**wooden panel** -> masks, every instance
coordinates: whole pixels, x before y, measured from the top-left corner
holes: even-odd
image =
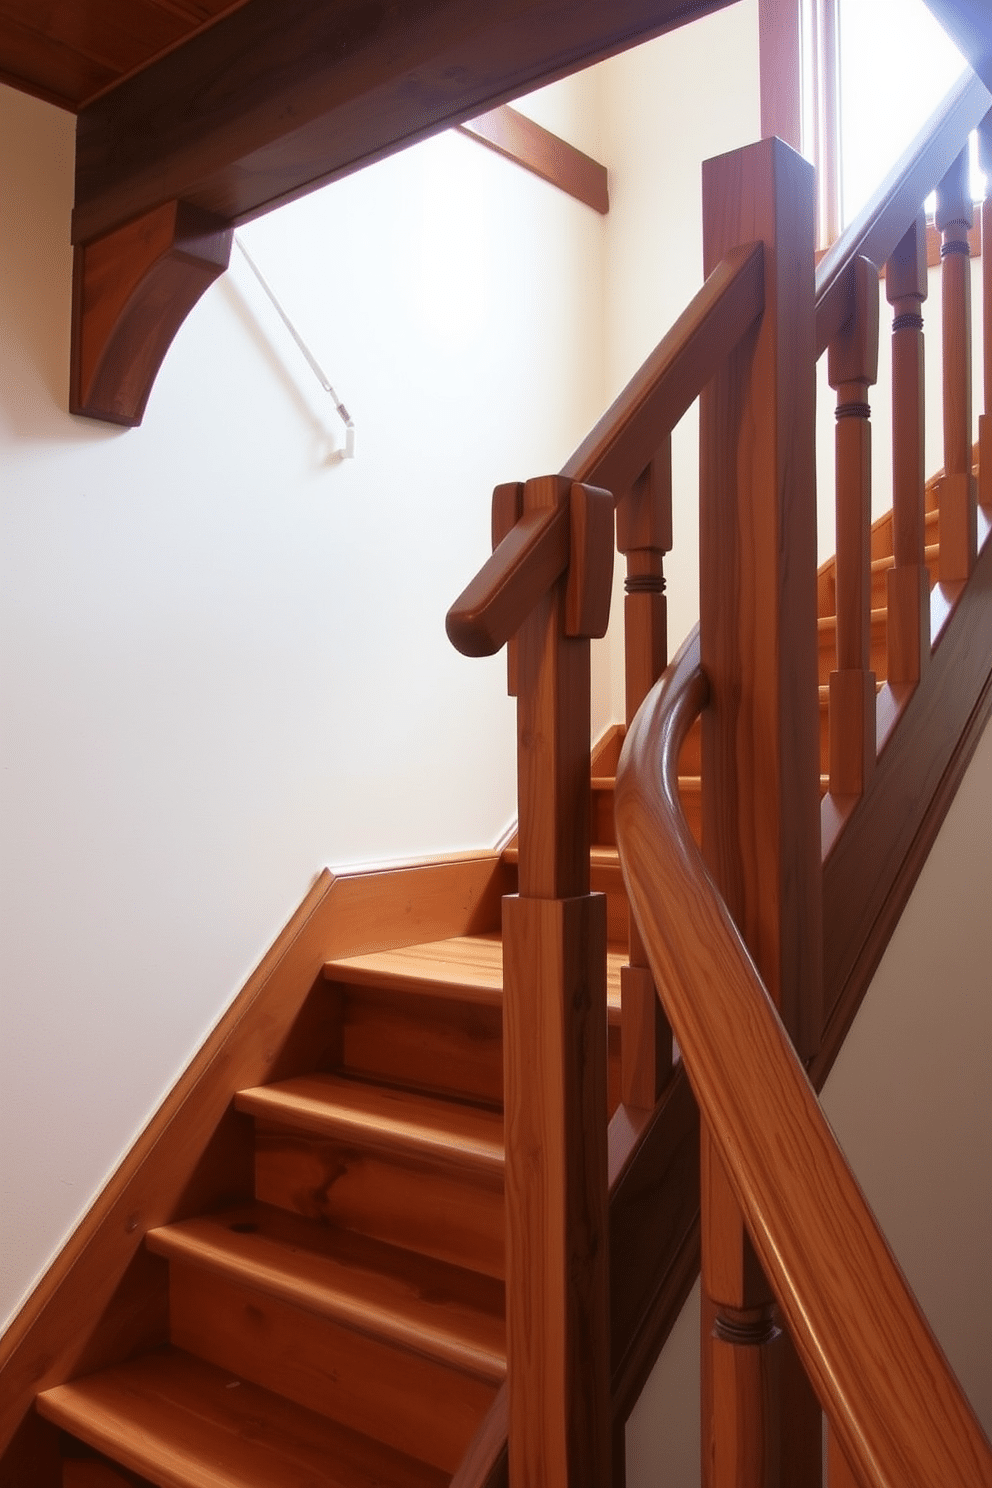
[[[256,1195],[259,1200],[317,1219],[501,1279],[505,1270],[503,1182],[482,1177],[472,1184],[464,1177],[411,1161],[402,1164],[360,1149],[259,1123],[256,1159]]]
[[[71,1376],[141,1243],[146,1229],[207,1205],[230,1188],[229,1147],[221,1146],[214,1161],[211,1147],[236,1089],[269,1079],[328,956],[356,953],[437,936],[472,934],[498,926],[502,871],[494,854],[479,855],[338,877],[324,873],[126,1157],[87,1216],[0,1341],[0,1452],[4,1452],[38,1391]]]
[[[461,131],[518,164],[604,215],[609,211],[608,176],[604,166],[526,116],[506,105],[460,124]]]
[[[412,0],[399,7],[315,6],[311,0],[254,0],[82,111],[77,144],[75,239],[86,241],[173,197],[189,201],[238,223],[407,144],[472,117],[537,85],[720,7],[729,1],[621,0],[606,8],[596,0],[580,0],[561,11],[532,0]]]
[[[192,1488],[230,1488],[250,1482],[256,1488],[312,1488],[316,1482],[331,1488],[369,1488],[369,1483],[386,1482],[393,1488],[443,1488],[449,1477],[244,1380],[174,1350],[164,1350],[100,1375],[46,1392],[38,1404],[45,1416],[116,1460],[156,1482]]]
[[[426,1357],[396,1348],[372,1336],[346,1328],[262,1293],[175,1262],[171,1267],[170,1306],[172,1342],[193,1354],[400,1451],[451,1473],[455,1470],[481,1418],[494,1396],[497,1387]],[[434,1401],[444,1401],[444,1410],[431,1409]]]
[[[499,1106],[503,1099],[502,998],[497,1006],[481,1006],[426,996],[414,997],[388,990],[350,990],[343,1000],[343,1069],[352,1074],[427,1092],[463,1097]]]

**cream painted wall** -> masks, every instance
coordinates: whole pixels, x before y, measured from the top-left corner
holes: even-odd
[[[332,463],[341,431],[333,411],[239,258],[194,311],[169,353],[140,431],[123,432],[66,415],[73,140],[69,116],[0,87],[0,815],[3,845],[0,892],[0,1322],[17,1307],[321,867],[492,844],[515,813],[512,706],[506,697],[504,663],[463,660],[444,637],[444,610],[488,553],[490,491],[497,481],[556,470],[603,407],[601,313],[603,219],[461,136],[441,137],[254,224],[244,236],[356,419],[358,459]],[[610,717],[601,684],[596,725]]]

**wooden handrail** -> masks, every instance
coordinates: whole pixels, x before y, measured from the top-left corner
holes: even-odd
[[[888,261],[917,216],[922,202],[941,181],[961,151],[962,144],[988,113],[992,98],[982,81],[969,70],[956,84],[883,181],[873,197],[820,261],[816,275],[816,330],[817,356],[821,355],[850,314],[852,306],[852,266],[857,257],[866,257],[879,267]]]
[[[660,445],[659,431],[671,431],[759,316],[764,306],[763,245],[757,242],[726,255],[629,383],[564,465],[561,474],[619,493],[632,485],[650,463]]]
[[[628,890],[647,947],[650,963],[703,1116],[719,1152],[752,1239],[814,1388],[861,1483],[876,1488],[988,1488],[992,1483],[992,1450],[913,1297],[822,1114],[811,1086],[728,912],[712,883],[678,803],[678,757],[682,741],[709,691],[698,665],[698,640],[692,636],[658,685],[628,733],[617,774],[616,827]]]
[[[763,306],[763,245],[754,244],[734,252],[719,264],[662,341],[561,470],[561,478],[618,492],[628,489],[647,467],[666,436],[761,313]],[[465,656],[493,655],[514,633],[538,600],[564,572],[569,562],[569,514],[563,509],[529,513],[517,521],[448,612],[445,629],[453,645]]]

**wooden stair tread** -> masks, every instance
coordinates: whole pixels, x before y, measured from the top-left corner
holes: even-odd
[[[275,1123],[404,1156],[427,1158],[450,1166],[502,1175],[504,1160],[502,1115],[482,1108],[317,1073],[239,1092],[235,1097],[236,1109]]]
[[[883,608],[873,608],[870,612],[870,622],[872,630],[875,634],[884,631],[887,624],[887,609]],[[828,633],[836,628],[836,615],[832,612],[818,616],[818,629],[821,639]]]
[[[370,1335],[450,1364],[499,1385],[505,1376],[504,1286],[491,1278],[332,1226],[319,1224],[269,1205],[253,1202],[149,1231],[145,1239],[150,1250],[168,1259],[189,1263]]]
[[[326,963],[323,975],[332,982],[355,986],[381,986],[385,983],[410,992],[436,996],[452,996],[493,1005],[502,1004],[502,943],[498,937],[466,936],[412,945],[399,949],[337,959]]]
[[[450,1481],[447,1475],[181,1351],[168,1347],[40,1394],[36,1403],[41,1416],[162,1488],[300,1488],[438,1488]]]
[[[325,964],[324,975],[330,982],[358,987],[391,987],[418,995],[446,996],[502,1007],[503,991],[503,967],[502,942],[499,937],[456,937],[446,940],[419,944],[392,951],[378,952],[330,961]],[[627,958],[618,951],[609,951],[607,961],[607,1005],[618,1018],[620,1003],[620,971]],[[505,850],[508,861],[517,861],[514,848]]]

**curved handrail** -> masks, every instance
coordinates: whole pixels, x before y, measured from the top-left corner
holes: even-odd
[[[763,244],[757,243],[733,251],[714,269],[692,301],[561,471],[562,478],[619,493],[629,488],[652,460],[661,443],[764,310]],[[445,626],[450,640],[464,655],[490,655],[514,634],[543,591],[566,569],[569,553],[567,512],[525,516],[518,521],[449,610]]]
[[[851,272],[855,259],[865,257],[879,267],[889,260],[931,191],[939,184],[960,153],[964,142],[992,107],[992,95],[977,76],[967,69],[879,186],[870,201],[826,253],[816,272],[816,351],[819,358],[849,315],[851,307]]]
[[[726,907],[713,884],[678,805],[678,748],[709,692],[698,664],[698,641],[691,637],[636,716],[623,749],[616,780],[616,826],[625,880],[662,1002],[682,1052],[687,1074],[807,1373],[859,1481],[883,1488],[991,1488],[992,1450],[914,1299],[831,1132],[795,1051]]]

